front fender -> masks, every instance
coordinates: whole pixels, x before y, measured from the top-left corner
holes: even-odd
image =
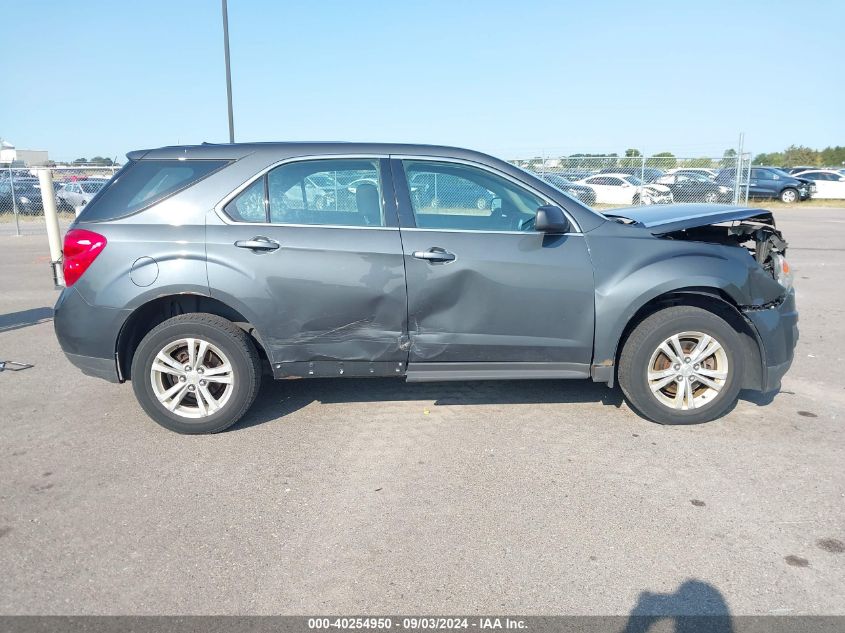
[[[614,364],[619,341],[629,322],[647,303],[664,294],[693,287],[712,289],[726,296],[738,306],[753,303],[750,280],[753,261],[746,250],[728,246],[645,237],[641,239],[600,238],[591,240],[590,247],[595,269],[596,293],[596,321],[593,365],[610,366]]]

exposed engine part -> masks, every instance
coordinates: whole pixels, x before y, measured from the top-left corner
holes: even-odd
[[[790,273],[785,258],[787,244],[782,235],[774,226],[774,221],[762,215],[762,217],[727,223],[709,225],[687,229],[666,234],[667,239],[697,241],[744,247],[750,252],[760,266],[781,283],[783,275]]]

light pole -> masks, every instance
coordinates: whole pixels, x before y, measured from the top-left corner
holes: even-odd
[[[227,93],[228,116],[229,136],[229,142],[234,144],[234,126],[233,117],[232,94],[229,41],[228,28],[228,21],[227,0],[222,0],[222,10],[223,24],[224,46]]]

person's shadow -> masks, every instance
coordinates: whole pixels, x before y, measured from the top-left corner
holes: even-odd
[[[640,594],[637,603],[631,612],[625,627],[621,633],[646,633],[657,623],[664,620],[674,620],[674,633],[734,633],[730,611],[722,594],[713,585],[694,579],[683,582],[674,593],[666,594],[645,591]]]

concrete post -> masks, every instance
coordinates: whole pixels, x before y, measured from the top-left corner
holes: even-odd
[[[50,169],[38,169],[40,188],[49,245],[52,271],[55,285],[60,287],[65,285],[62,266],[62,238],[58,220],[54,187],[53,186],[52,173]]]

